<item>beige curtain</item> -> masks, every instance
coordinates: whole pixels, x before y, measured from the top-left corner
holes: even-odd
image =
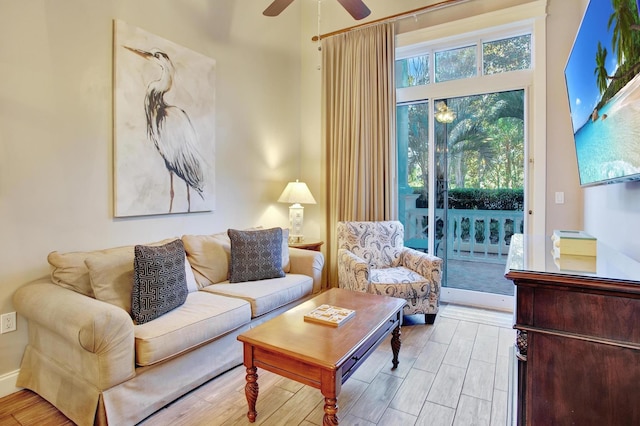
[[[394,68],[395,46],[395,28],[393,23],[385,23],[341,34],[322,40],[322,91],[323,131],[326,169],[327,265],[329,286],[337,286],[337,268],[335,262],[337,253],[336,230],[337,222],[344,220],[397,220],[396,146],[395,139],[395,89]]]

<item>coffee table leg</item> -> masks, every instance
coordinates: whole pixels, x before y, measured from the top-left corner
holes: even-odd
[[[399,363],[398,359],[398,355],[400,350],[401,345],[401,341],[400,337],[401,333],[400,328],[400,324],[392,331],[391,345],[393,353],[393,365],[392,369],[396,369]]]
[[[259,387],[257,382],[258,378],[257,369],[256,367],[249,367],[245,370],[247,371],[246,378],[245,392],[248,404],[248,408],[247,417],[250,423],[256,422],[255,421],[257,413],[255,408],[259,390]]]
[[[339,424],[337,413],[338,409],[337,398],[325,398],[324,412],[325,412],[323,419],[323,426],[335,426]]]

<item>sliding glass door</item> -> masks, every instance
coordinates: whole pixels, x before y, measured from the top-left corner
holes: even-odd
[[[528,160],[527,154],[544,150],[528,145],[529,138],[542,134],[539,117],[545,116],[533,99],[541,97],[541,90],[535,89],[534,57],[540,58],[543,51],[533,40],[539,28],[530,21],[512,22],[467,34],[445,34],[451,27],[442,28],[442,38],[420,40],[415,34],[406,38],[412,42],[396,49],[397,125],[399,201],[399,217],[405,226],[405,245],[425,251],[444,259],[442,301],[506,309],[512,309],[513,285],[504,278],[504,267],[513,233],[530,232],[544,221],[533,216],[533,201],[545,198],[526,194],[532,186],[527,180],[534,172],[537,186],[541,175]],[[524,210],[529,212],[525,221]]]
[[[467,296],[491,301],[493,295],[498,298],[513,295],[513,285],[503,277],[511,234],[524,231],[524,90],[512,91],[423,101],[398,106],[398,128],[400,187],[400,212],[406,228],[406,245],[435,254],[444,260],[443,290],[455,289],[458,295],[470,292]],[[481,297],[474,293],[487,293]]]

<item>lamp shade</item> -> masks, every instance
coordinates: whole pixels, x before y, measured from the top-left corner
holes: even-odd
[[[293,182],[289,182],[282,193],[277,202],[285,203],[289,203],[296,204],[294,203],[305,204],[317,204],[309,189],[306,183],[297,181]]]

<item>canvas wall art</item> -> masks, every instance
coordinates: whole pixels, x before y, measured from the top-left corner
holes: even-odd
[[[114,208],[116,217],[121,217],[210,211],[215,209],[215,60],[119,20],[114,22]]]

